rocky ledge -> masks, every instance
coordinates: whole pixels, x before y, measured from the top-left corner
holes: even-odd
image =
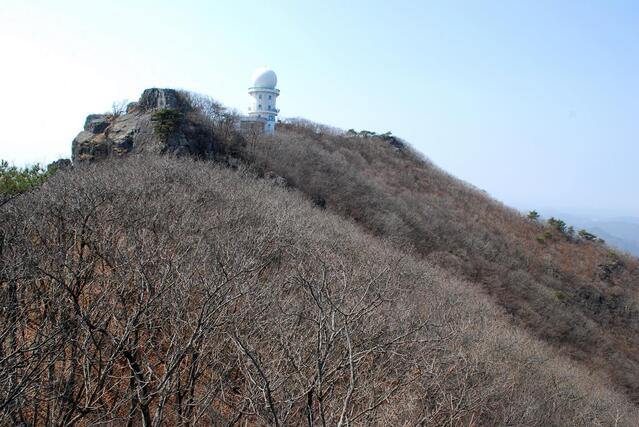
[[[72,143],[72,161],[93,161],[113,156],[117,157],[133,152],[171,152],[177,154],[189,154],[199,156],[210,156],[217,153],[215,137],[207,127],[195,117],[188,101],[188,96],[181,92],[171,89],[152,88],[144,90],[138,102],[129,103],[124,114],[109,113],[89,115],[86,119],[83,130],[75,138]],[[170,133],[157,133],[157,118],[167,111],[180,120],[175,120]]]

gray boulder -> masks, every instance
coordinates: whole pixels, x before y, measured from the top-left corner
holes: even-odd
[[[139,110],[139,103],[137,102],[131,102],[127,105],[126,109],[126,113],[129,114],[135,112]]]
[[[183,96],[177,91],[173,89],[166,89],[152,88],[144,90],[138,104],[139,108],[145,111],[160,109],[177,109],[183,111],[188,111],[190,108]]]
[[[103,114],[92,114],[86,117],[84,126],[84,130],[95,134],[104,132],[110,124],[110,122],[107,117]]]
[[[114,154],[124,154],[132,150],[135,142],[135,136],[141,131],[140,126],[140,117],[136,115],[132,115],[126,114],[116,119],[110,127],[106,131],[106,137],[109,142]]]
[[[97,135],[88,131],[81,131],[72,142],[72,157],[74,161],[79,160],[79,161],[94,160],[107,157],[109,153],[109,143],[103,133]]]

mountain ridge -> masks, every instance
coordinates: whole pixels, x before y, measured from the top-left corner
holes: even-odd
[[[620,353],[623,369],[607,366],[608,353],[627,346],[624,342],[629,338],[639,350],[639,324],[633,321],[631,313],[639,313],[635,293],[639,278],[639,265],[636,259],[613,251],[601,244],[573,238],[555,226],[528,220],[519,213],[438,168],[406,144],[367,132],[347,132],[303,120],[280,123],[276,134],[268,135],[257,132],[239,133],[231,123],[238,118],[209,97],[171,90],[172,107],[184,112],[183,121],[168,138],[145,137],[140,144],[131,146],[130,153],[146,151],[150,143],[157,152],[192,156],[234,164],[238,161],[248,165],[260,176],[273,175],[283,178],[288,186],[307,194],[315,203],[354,221],[375,235],[392,239],[452,272],[476,283],[514,316],[515,321],[551,343],[558,343],[577,359],[608,370],[632,396],[639,398],[639,386],[626,372],[639,372],[639,359],[625,350]],[[138,105],[133,104],[133,114],[139,118],[140,128],[134,131],[134,135],[156,135],[150,116],[168,106],[153,103],[161,89],[150,89],[141,96],[153,100],[140,112]],[[125,115],[116,119],[114,123],[128,120]],[[114,149],[111,155],[123,155]],[[190,140],[187,134],[198,137]]]
[[[55,333],[55,323],[46,323],[47,316],[68,316],[81,340],[63,341],[44,356],[60,363],[56,381],[67,391],[59,418],[76,417],[87,422],[127,417],[150,422],[195,421],[193,410],[201,411],[207,423],[229,423],[236,419],[254,425],[316,423],[459,425],[565,425],[634,424],[639,400],[639,323],[639,260],[595,242],[572,235],[559,224],[531,220],[438,168],[397,137],[361,132],[344,132],[303,120],[280,122],[274,136],[236,128],[237,116],[209,97],[164,89],[151,89],[120,114],[92,116],[73,143],[74,167],[54,174],[41,189],[14,200],[1,210],[11,250],[3,252],[2,277],[22,284],[20,298],[40,307],[50,294],[36,291],[43,282],[64,299],[59,312],[43,312],[43,330]],[[102,372],[118,373],[104,383],[118,392],[107,398],[89,376],[68,369],[75,359],[56,355],[59,347]],[[23,417],[19,402],[37,401],[37,387],[21,393],[6,416]],[[184,404],[183,386],[193,380],[191,407]],[[83,409],[75,394],[95,400],[96,410]],[[99,351],[114,355],[110,371],[100,364]],[[101,350],[91,334],[108,337]],[[47,377],[35,382],[48,391]],[[163,395],[171,404],[159,411]],[[82,395],[94,386],[100,393]],[[7,367],[7,378],[17,374]],[[104,313],[117,313],[113,321]]]
[[[580,228],[584,228],[594,233],[604,239],[608,243],[621,250],[626,251],[635,256],[639,256],[639,218],[631,217],[590,217],[566,214],[566,213],[550,209],[542,210],[544,217],[548,217],[552,216],[565,219],[570,224]]]

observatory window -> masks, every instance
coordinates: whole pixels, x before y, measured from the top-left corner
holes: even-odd
[[[259,104],[258,107],[260,109],[262,109],[262,104]]]
[[[269,94],[268,99],[271,100],[272,98],[271,94],[270,96]]]
[[[260,95],[262,94],[258,95],[259,99],[262,99],[262,95]]]

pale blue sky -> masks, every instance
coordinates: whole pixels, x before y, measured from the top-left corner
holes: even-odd
[[[155,86],[183,88],[211,95],[228,106],[245,110],[249,77],[257,66],[268,65],[278,73],[281,95],[277,103],[284,117],[301,117],[347,129],[389,130],[404,138],[442,168],[484,190],[505,203],[518,208],[551,208],[577,214],[639,215],[639,1],[323,1],[319,2],[279,1],[57,1],[0,0],[0,157],[17,163],[44,162],[70,154],[70,144],[88,113],[107,111],[114,100],[135,100],[144,88]]]

